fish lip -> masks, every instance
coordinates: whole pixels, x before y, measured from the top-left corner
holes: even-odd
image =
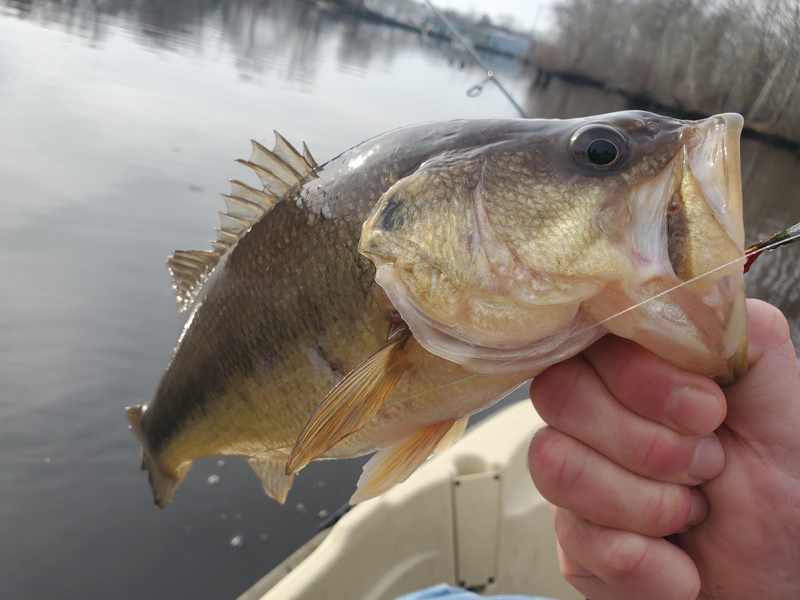
[[[736,113],[724,113],[698,121],[686,122],[691,126],[686,135],[684,145],[690,167],[701,185],[704,195],[710,202],[727,229],[732,239],[740,248],[744,248],[745,236],[742,215],[743,207],[740,150],[740,137],[744,123],[743,117]],[[722,168],[708,168],[709,164],[714,164],[718,160],[722,161]],[[718,181],[721,175],[722,182]],[[719,196],[723,199],[721,203]]]
[[[696,176],[704,196],[716,213],[732,240],[744,254],[743,202],[740,151],[740,137],[744,123],[743,117],[735,113],[724,113],[696,122],[686,138],[685,148],[688,166]],[[748,342],[743,273],[739,262],[714,275],[715,287],[729,285],[735,288],[731,311],[720,324],[724,339],[728,340],[728,347],[734,350],[727,356],[719,356],[723,359],[722,371],[713,377],[719,384],[727,384],[737,380],[747,369],[747,346]]]

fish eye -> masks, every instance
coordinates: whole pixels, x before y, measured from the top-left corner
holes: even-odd
[[[604,170],[623,165],[627,156],[629,146],[627,136],[615,128],[601,125],[589,125],[577,130],[573,135],[570,141],[570,145],[574,158],[598,170]]]
[[[590,143],[587,149],[587,157],[590,162],[597,166],[606,166],[615,161],[618,155],[618,151],[615,145],[611,141],[603,139],[598,139]]]

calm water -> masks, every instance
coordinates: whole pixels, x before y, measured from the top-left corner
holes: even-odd
[[[122,407],[150,400],[178,332],[177,311],[164,267],[164,258],[175,249],[206,248],[223,205],[217,194],[228,190],[227,179],[249,176],[232,158],[248,156],[251,137],[271,147],[273,127],[296,145],[304,139],[320,163],[372,135],[410,123],[474,116],[515,116],[500,94],[491,88],[474,100],[463,92],[482,78],[455,50],[434,45],[408,32],[338,17],[287,1],[104,2],[102,10],[90,3],[0,2],[0,473],[0,598],[234,598],[316,532],[322,511],[334,512],[352,493],[361,461],[313,464],[300,475],[285,507],[265,498],[259,482],[240,459],[198,461],[167,511],[154,508],[145,475],[138,470],[139,445],[128,431]],[[748,235],[754,239],[800,220],[800,168],[792,155],[746,140],[743,157]],[[530,75],[512,61],[489,58],[514,95],[533,116],[573,116],[627,108],[616,96],[553,82],[545,91],[532,88]],[[800,329],[798,252],[787,247],[757,262],[748,282],[750,294],[768,299],[790,313],[796,337]]]

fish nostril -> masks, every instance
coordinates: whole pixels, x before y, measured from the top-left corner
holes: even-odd
[[[683,204],[680,198],[680,195],[676,192],[673,196],[669,205],[668,206],[668,214],[673,215],[680,211],[683,207]]]

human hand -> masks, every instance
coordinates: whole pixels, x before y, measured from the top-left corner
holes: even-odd
[[[536,432],[529,453],[529,468],[537,488],[552,504],[561,570],[567,580],[590,600],[613,599],[683,600],[800,599],[800,384],[795,353],[784,316],[764,302],[749,300],[749,372],[738,382],[722,389],[709,379],[674,367],[630,341],[607,336],[580,355],[548,369],[534,380],[530,394],[536,409],[549,426]]]

